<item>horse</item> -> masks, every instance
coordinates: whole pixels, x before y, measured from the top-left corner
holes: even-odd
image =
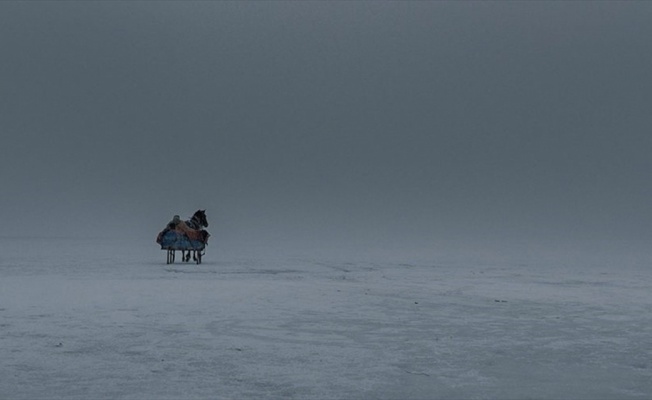
[[[190,220],[185,221],[186,225],[191,229],[200,230],[205,227],[208,227],[208,222],[206,217],[205,210],[197,210],[194,214]]]
[[[204,243],[207,240],[209,235],[207,231],[203,230],[203,228],[207,228],[209,224],[206,217],[205,210],[197,210],[193,215],[191,219],[184,221],[186,226],[189,228],[199,232],[201,234],[201,238]],[[182,250],[182,259],[186,262],[190,261],[191,251],[192,250],[188,250],[184,256]],[[193,260],[197,261],[197,251],[193,251]]]

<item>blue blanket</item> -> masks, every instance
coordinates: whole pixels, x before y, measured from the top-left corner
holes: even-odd
[[[173,230],[170,230],[165,232],[158,238],[157,242],[161,245],[161,249],[176,250],[203,250],[206,244],[201,241],[197,240],[190,240],[187,235]]]

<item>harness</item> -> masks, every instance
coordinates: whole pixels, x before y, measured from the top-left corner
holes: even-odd
[[[190,228],[197,231],[202,231],[203,226],[199,218],[195,215],[193,215],[193,217],[189,220],[185,221],[186,225]],[[204,242],[204,246],[208,245],[207,244],[203,239],[202,242]],[[205,255],[205,249],[204,247],[204,251],[201,255]]]
[[[191,229],[198,230],[202,230],[200,229],[204,226],[200,223],[202,222],[195,216],[193,216],[191,220],[186,221],[186,223]]]
[[[186,225],[190,228],[195,230],[199,230],[200,228],[198,221],[197,222],[194,216],[191,220],[186,221]]]

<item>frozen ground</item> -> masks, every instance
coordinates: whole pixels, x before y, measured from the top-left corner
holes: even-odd
[[[0,399],[150,399],[173,398],[248,399],[279,398],[312,399],[457,399],[633,399],[652,398],[652,272],[647,258],[616,257],[604,262],[509,257],[461,257],[454,254],[416,258],[322,256],[225,250],[209,246],[204,265],[165,265],[165,254],[151,241],[127,241],[1,238],[0,251]]]

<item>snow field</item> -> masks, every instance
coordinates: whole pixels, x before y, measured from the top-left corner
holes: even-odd
[[[31,239],[22,244],[31,251],[16,251],[20,240],[3,240],[0,279],[0,398],[14,399],[163,398],[294,398],[298,399],[349,398],[387,399],[404,398],[551,399],[650,398],[652,391],[652,277],[647,269],[584,265],[452,262],[439,260],[394,262],[381,259],[360,260],[275,254],[271,256],[209,249],[203,264],[165,264],[165,254],[148,243]]]

